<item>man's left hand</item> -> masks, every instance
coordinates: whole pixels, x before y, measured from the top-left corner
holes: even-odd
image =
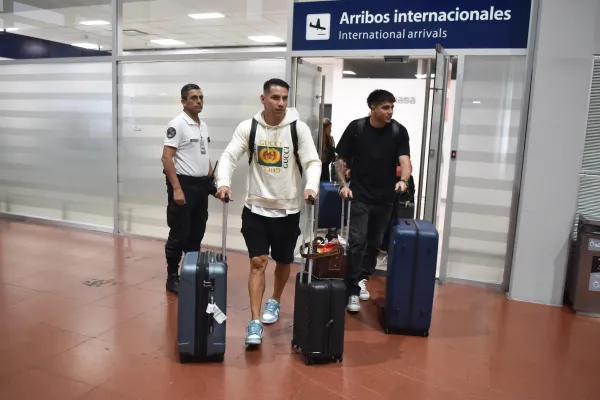
[[[400,181],[396,183],[395,187],[395,191],[405,193],[407,190],[407,185],[404,181]]]
[[[316,200],[318,196],[317,195],[313,190],[305,190],[304,193],[304,197],[305,201],[307,204],[311,204],[309,200],[309,196],[312,196],[313,199]]]

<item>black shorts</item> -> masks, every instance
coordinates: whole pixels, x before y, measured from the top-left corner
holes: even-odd
[[[245,205],[242,214],[242,226],[241,230],[247,246],[250,258],[271,254],[271,256],[276,262],[287,264],[294,262],[294,253],[298,238],[301,232],[299,227],[300,213],[291,214],[284,217],[270,218],[253,213]]]

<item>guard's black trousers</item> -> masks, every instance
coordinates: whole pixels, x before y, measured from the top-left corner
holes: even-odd
[[[211,181],[208,177],[194,177],[182,175],[178,175],[179,182],[184,193],[186,203],[183,205],[177,205],[173,198],[173,188],[167,177],[166,181],[168,197],[167,216],[167,223],[170,229],[169,235],[165,247],[165,252],[167,264],[167,269],[169,274],[174,274],[178,273],[179,264],[181,260],[182,254],[191,251],[199,251],[201,242],[205,233],[208,216],[208,198],[210,189]]]

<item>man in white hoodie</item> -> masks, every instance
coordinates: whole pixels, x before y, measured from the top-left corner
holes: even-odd
[[[293,108],[288,108],[289,85],[281,79],[271,79],[264,84],[261,98],[264,108],[251,119],[245,120],[238,125],[229,144],[220,158],[217,174],[217,197],[223,200],[227,194],[233,199],[230,187],[232,175],[238,161],[244,153],[248,153],[250,166],[247,181],[247,193],[242,214],[242,232],[248,249],[250,261],[250,271],[248,285],[252,318],[247,330],[246,344],[253,345],[262,344],[263,324],[273,324],[278,320],[280,309],[280,299],[290,273],[290,265],[294,259],[294,252],[300,232],[299,220],[301,203],[298,190],[303,172],[306,177],[304,199],[308,202],[309,196],[317,198],[321,169],[321,162],[309,128],[305,123],[299,120],[298,112]],[[259,318],[265,287],[265,274],[269,252],[276,263],[273,294],[266,303],[261,323]]]

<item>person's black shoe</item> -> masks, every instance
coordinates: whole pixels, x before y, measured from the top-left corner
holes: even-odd
[[[329,241],[330,241],[335,238],[338,238],[337,229],[335,228],[329,228],[326,235],[326,239]]]
[[[176,272],[175,274],[169,274],[166,281],[166,290],[176,295],[178,295],[179,289],[179,280],[180,280],[179,276]]]

